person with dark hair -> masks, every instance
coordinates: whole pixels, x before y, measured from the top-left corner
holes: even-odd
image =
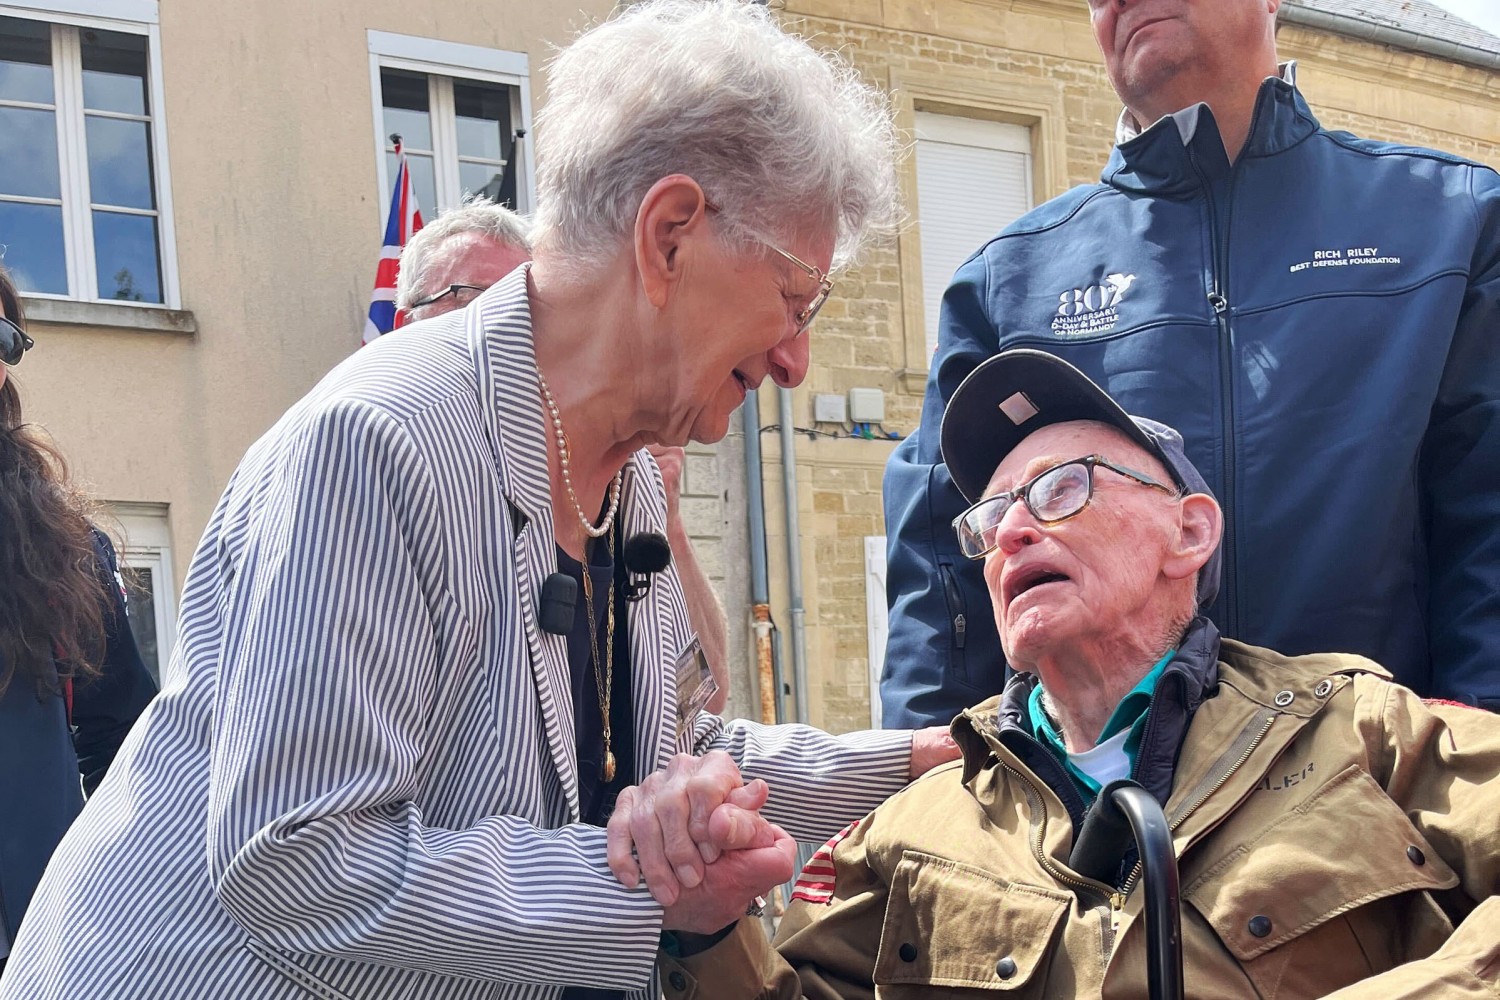
[[[24,422],[19,392],[9,372],[30,347],[17,290],[8,273],[0,267],[0,512],[0,762],[0,809],[7,818],[0,826],[0,970],[49,856],[107,770],[129,729],[157,691],[137,649],[127,616],[114,550],[106,537],[89,521],[89,499],[70,483],[63,455],[37,428]]]

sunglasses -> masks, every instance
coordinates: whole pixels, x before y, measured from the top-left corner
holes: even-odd
[[[0,361],[9,366],[15,366],[21,361],[25,352],[34,346],[34,342],[19,325],[7,318],[0,317]]]

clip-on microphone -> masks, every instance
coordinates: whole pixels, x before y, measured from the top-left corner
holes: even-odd
[[[540,627],[548,633],[565,636],[572,631],[576,613],[578,583],[573,577],[561,572],[548,575],[543,581],[538,616]]]
[[[625,540],[622,552],[623,563],[630,578],[621,591],[627,602],[638,602],[646,596],[651,586],[650,577],[665,570],[672,559],[669,542],[664,535],[654,531],[638,533]]]

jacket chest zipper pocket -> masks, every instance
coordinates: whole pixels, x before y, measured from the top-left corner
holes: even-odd
[[[940,570],[943,583],[945,600],[950,615],[951,643],[955,651],[961,652],[965,649],[967,625],[966,602],[951,565],[947,563],[940,563]]]

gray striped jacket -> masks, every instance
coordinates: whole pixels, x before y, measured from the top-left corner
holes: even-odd
[[[645,890],[626,890],[606,868],[604,831],[579,824],[573,719],[564,640],[537,629],[538,585],[555,567],[547,469],[524,274],[518,270],[465,310],[378,340],[333,371],[250,449],[225,491],[191,563],[182,603],[180,637],[162,692],[129,736],[105,782],[58,850],[21,929],[0,993],[4,1000],[51,998],[371,998],[546,998],[575,983],[659,993],[652,972],[662,911]],[[802,840],[824,840],[906,782],[910,733],[868,733],[836,738],[802,727],[768,727],[701,716],[678,742],[671,664],[692,638],[680,585],[669,570],[629,614],[637,759],[661,766],[675,751],[723,749],[775,789],[765,812]],[[621,509],[626,532],[662,527],[665,515],[659,473],[644,452],[629,463]]]

